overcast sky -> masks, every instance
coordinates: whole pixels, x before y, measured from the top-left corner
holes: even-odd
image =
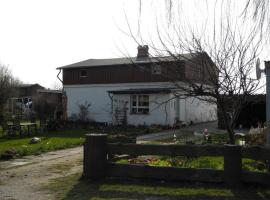
[[[27,83],[39,83],[47,87],[51,87],[56,81],[57,67],[92,58],[100,58],[117,57],[121,55],[116,44],[121,42],[120,38],[124,39],[115,22],[123,15],[124,1],[103,1],[99,0],[95,1],[87,1],[49,0],[40,1],[38,0],[0,0],[0,62],[9,66],[15,76]],[[134,43],[130,40],[131,45]],[[133,47],[136,48],[135,43]]]
[[[15,76],[27,83],[38,83],[46,87],[51,87],[58,82],[56,77],[57,73],[56,67],[57,67],[92,58],[99,58],[122,57],[124,50],[134,57],[136,54],[136,49],[137,45],[131,38],[126,36],[120,29],[128,31],[128,29],[125,18],[125,12],[129,21],[136,29],[136,25],[139,13],[138,10],[139,0],[115,0],[111,1],[105,0],[43,0],[0,0],[0,62],[5,65],[9,66]],[[143,1],[143,7],[144,31],[151,34],[155,23],[156,11],[164,10],[164,0],[158,1],[148,1]],[[196,9],[204,10],[199,5],[186,3],[184,9],[190,14]],[[203,11],[206,17],[208,11]],[[198,20],[191,23],[200,23]],[[193,12],[193,15],[199,12]]]

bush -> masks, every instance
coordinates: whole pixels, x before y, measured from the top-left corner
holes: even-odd
[[[266,132],[262,133],[254,134],[249,134],[245,136],[245,141],[247,145],[265,145],[266,141]]]
[[[85,102],[84,104],[78,104],[79,109],[78,118],[80,121],[85,122],[90,121],[89,115],[90,113],[89,114],[89,109],[91,105],[91,104],[86,101]]]

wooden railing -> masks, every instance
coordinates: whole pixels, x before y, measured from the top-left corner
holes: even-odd
[[[235,145],[226,145],[222,146],[218,145],[157,145],[135,144],[111,144],[107,143],[107,134],[87,134],[84,146],[84,167],[83,176],[93,179],[100,179],[107,176],[111,177],[134,178],[151,178],[156,179],[190,181],[213,182],[224,182],[228,184],[239,184],[243,182],[257,183],[270,185],[270,174],[268,173],[247,172],[242,170],[242,158],[249,158],[257,160],[270,160],[270,148],[254,146],[255,147],[243,147]],[[211,156],[224,156],[224,170],[205,169],[168,167],[156,167],[145,165],[118,164],[109,162],[108,155],[115,155],[113,154],[134,156],[147,155],[185,156],[188,157]]]

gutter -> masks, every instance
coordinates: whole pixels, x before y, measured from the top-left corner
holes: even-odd
[[[57,74],[57,78],[63,85],[63,81],[59,76],[62,70],[61,68],[57,68],[59,69],[59,73]]]

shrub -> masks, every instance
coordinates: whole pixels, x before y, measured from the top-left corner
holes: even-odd
[[[264,145],[266,142],[266,133],[259,133],[257,134],[249,134],[245,136],[245,140],[246,144],[251,145]]]
[[[85,122],[90,120],[89,115],[89,109],[91,105],[91,104],[86,101],[85,102],[84,104],[78,104],[79,109],[78,118],[80,121]]]

